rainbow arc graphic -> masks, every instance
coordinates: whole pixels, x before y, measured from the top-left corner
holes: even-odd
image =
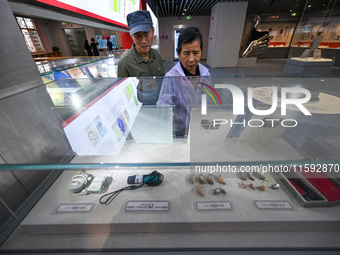
[[[200,82],[198,83],[203,84],[201,85],[205,86],[211,90],[217,97],[222,107],[222,102],[220,97],[216,90],[211,86],[207,84]],[[198,88],[205,92],[211,97],[215,104],[216,107],[217,105],[217,103],[212,93],[211,92],[204,88]]]

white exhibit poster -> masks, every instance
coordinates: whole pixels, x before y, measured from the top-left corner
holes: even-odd
[[[87,156],[92,155],[118,155],[120,152],[131,129],[141,107],[141,103],[137,99],[137,94],[136,89],[138,82],[137,78],[126,78],[121,81],[98,97],[86,106],[82,108],[82,110],[63,122],[63,127],[70,144],[75,154]]]

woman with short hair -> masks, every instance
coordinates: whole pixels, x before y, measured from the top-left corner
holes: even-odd
[[[201,33],[197,27],[190,27],[183,30],[179,35],[177,53],[180,61],[165,75],[157,104],[158,105],[174,105],[174,116],[176,136],[183,136],[187,134],[190,118],[191,106],[201,106],[201,95],[205,93],[202,89],[198,89],[203,87],[203,83],[207,83],[206,77],[210,77],[210,72],[206,67],[199,63],[202,55],[203,47],[204,49]]]

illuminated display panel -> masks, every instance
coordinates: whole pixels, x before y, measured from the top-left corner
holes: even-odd
[[[87,16],[100,20],[127,28],[126,16],[129,13],[140,9],[140,0],[102,0],[98,1],[88,0],[37,0],[35,1],[50,5]]]

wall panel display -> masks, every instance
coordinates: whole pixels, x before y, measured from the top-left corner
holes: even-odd
[[[271,39],[270,42],[269,47],[289,47],[290,42],[294,32],[295,24],[296,23],[265,23],[260,25],[258,30],[261,31],[268,31]]]
[[[52,6],[83,15],[114,24],[120,26],[127,28],[126,17],[128,13],[135,11],[140,9],[140,0],[102,0],[98,1],[94,4],[93,0],[84,0],[80,1],[76,0],[36,0],[36,2],[44,3]]]
[[[294,47],[303,47],[307,48],[311,46],[319,34],[321,41],[318,46],[320,48],[325,48],[340,49],[340,18],[334,18],[330,19],[325,22],[320,18],[311,18],[306,21],[300,24],[297,29],[292,45]]]

